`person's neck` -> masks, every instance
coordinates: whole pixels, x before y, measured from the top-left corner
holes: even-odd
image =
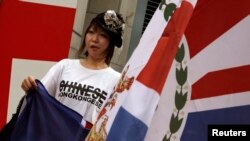
[[[91,69],[95,69],[95,70],[107,68],[109,66],[105,63],[105,59],[93,59],[89,57],[85,58],[80,60],[82,65],[87,68]]]

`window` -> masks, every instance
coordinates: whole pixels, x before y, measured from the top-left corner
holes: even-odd
[[[147,7],[146,6],[146,10],[143,26],[142,33],[143,33],[152,17],[154,13],[158,7],[160,2],[162,1],[160,0],[148,0]]]

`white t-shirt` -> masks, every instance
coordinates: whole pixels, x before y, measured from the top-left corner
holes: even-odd
[[[94,70],[86,68],[80,64],[80,59],[63,59],[52,67],[41,81],[44,85],[50,94],[62,103],[82,115],[84,119],[92,123],[94,123],[97,119],[97,117],[101,109],[104,105],[109,97],[120,77],[120,74],[110,67],[103,69],[98,70]]]

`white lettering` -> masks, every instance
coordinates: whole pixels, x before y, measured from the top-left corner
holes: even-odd
[[[231,129],[228,131],[220,131],[217,129],[212,129],[212,136],[246,136],[246,131],[234,131]]]
[[[212,136],[218,136],[218,129],[212,129]]]

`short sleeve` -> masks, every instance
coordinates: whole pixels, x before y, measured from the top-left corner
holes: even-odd
[[[49,93],[50,95],[55,96],[56,91],[58,82],[59,82],[59,80],[63,71],[64,67],[67,62],[67,59],[64,59],[60,61],[51,67],[44,77],[43,77],[41,81]]]

